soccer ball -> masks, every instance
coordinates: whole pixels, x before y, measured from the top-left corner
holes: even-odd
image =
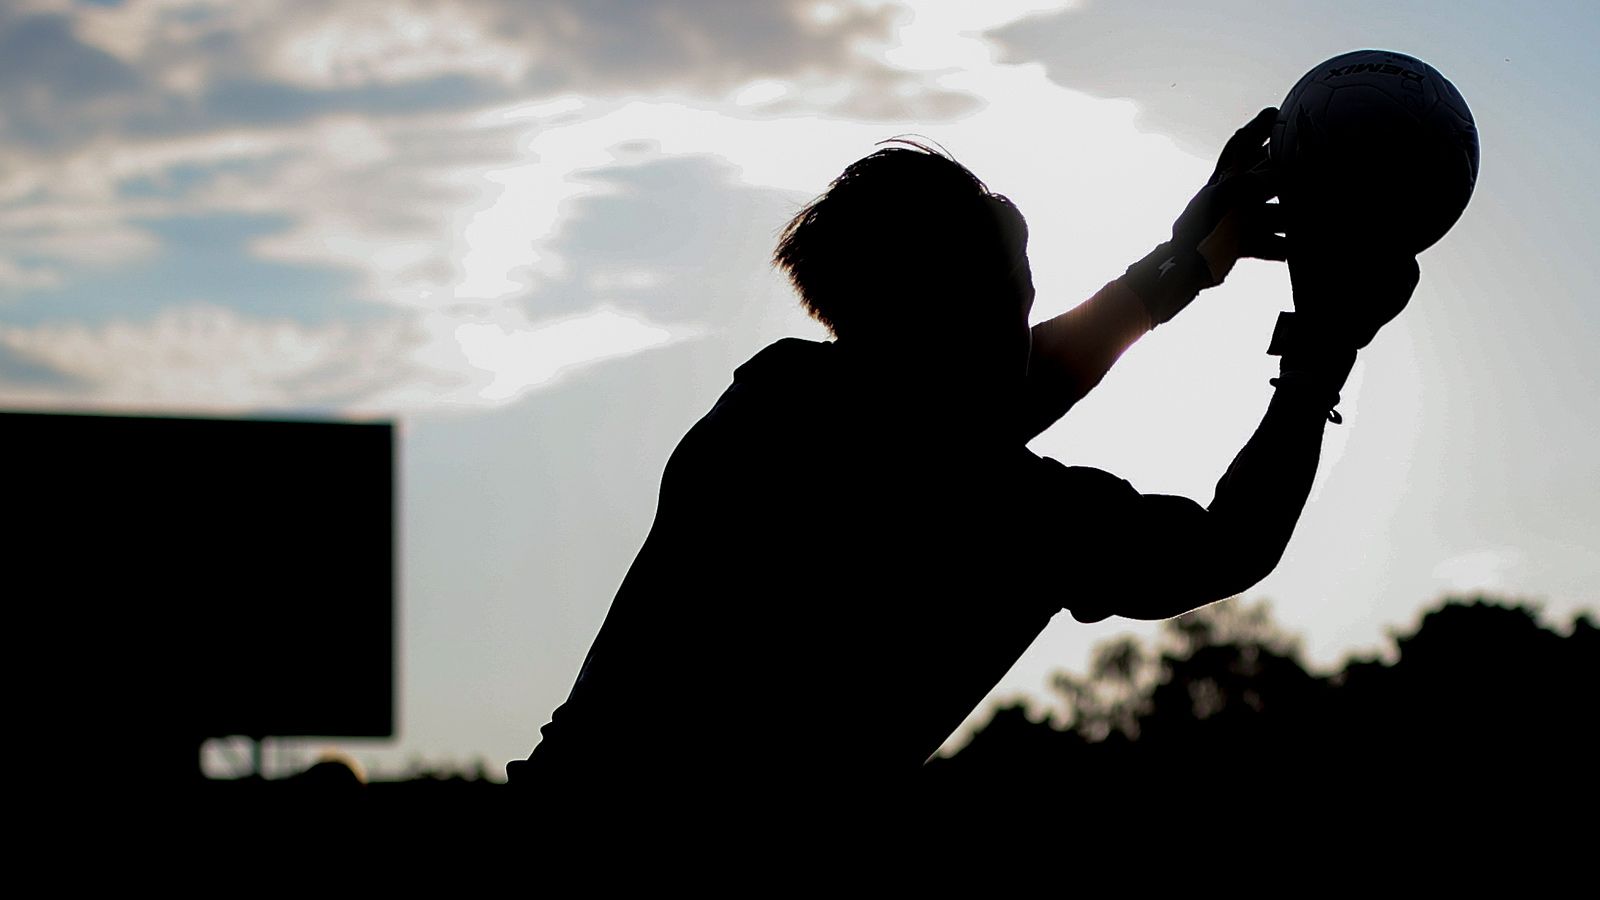
[[[1279,178],[1279,194],[1291,223],[1335,229],[1359,228],[1368,236],[1414,255],[1438,241],[1461,216],[1473,191],[1479,167],[1479,142],[1473,117],[1457,88],[1433,67],[1413,57],[1392,51],[1360,50],[1336,56],[1311,69],[1292,88],[1280,106],[1269,143],[1269,154]]]

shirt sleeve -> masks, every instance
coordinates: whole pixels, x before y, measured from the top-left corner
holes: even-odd
[[[1068,311],[1032,327],[1031,355],[1020,424],[1023,441],[1030,440],[1054,423],[1101,381],[1122,353],[1151,328],[1149,315],[1138,296],[1121,279],[1109,282],[1087,300]]]
[[[1280,561],[1307,499],[1317,464],[1327,412],[1306,398],[1280,391],[1273,399],[1259,427],[1218,482],[1209,506],[1181,496],[1139,493],[1128,481],[1098,469],[1068,466],[1043,458],[1037,468],[1041,498],[1035,508],[1045,521],[1036,523],[1046,538],[1043,567],[1046,590],[1058,591],[1063,604],[1081,622],[1094,622],[1115,615],[1138,619],[1165,619],[1248,590],[1271,572]]]

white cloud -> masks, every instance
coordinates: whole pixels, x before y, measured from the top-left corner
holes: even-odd
[[[733,94],[733,103],[742,106],[760,106],[782,98],[789,92],[789,87],[785,82],[773,79],[757,79],[740,88]]]
[[[196,212],[232,212],[283,219],[288,227],[256,238],[250,249],[262,258],[293,265],[333,266],[360,274],[363,299],[401,307],[428,307],[451,302],[461,295],[461,218],[495,190],[490,173],[517,160],[516,130],[475,112],[364,121],[342,116],[283,129],[284,153],[248,169],[219,171],[191,190],[185,206]]]
[[[266,81],[318,90],[418,83],[444,75],[463,76],[510,89],[580,89],[602,93],[654,91],[663,87],[692,88],[710,97],[751,79],[792,77],[821,70],[881,83],[898,77],[876,53],[904,15],[901,4],[821,2],[806,0],[737,4],[714,0],[659,0],[649,3],[554,0],[532,4],[509,0],[458,0],[449,4],[392,0],[356,0],[335,4],[297,0],[129,0],[112,6],[78,7],[71,20],[76,38],[145,74],[152,83],[180,96],[196,98],[221,79]]]
[[[98,326],[62,322],[28,327],[0,324],[0,354],[58,375],[62,383],[0,385],[0,403],[6,406],[121,410],[238,412],[318,409],[365,415],[390,415],[440,410],[469,410],[503,405],[590,364],[700,336],[704,330],[689,326],[663,326],[607,308],[575,316],[536,322],[504,309],[491,317],[456,317],[432,312],[412,321],[375,324],[335,323],[319,326],[249,317],[227,307],[194,303],[169,308],[147,322],[114,321]]]
[[[906,5],[912,12],[899,27],[894,45],[885,58],[897,66],[918,70],[961,69],[993,65],[999,57],[998,48],[990,41],[981,36],[981,32],[1002,27],[1030,15],[1067,9],[1080,5],[1074,0],[987,0],[981,4],[958,0],[910,0]]]
[[[33,256],[45,257],[57,263],[67,263],[75,266],[103,268],[151,257],[159,246],[155,238],[140,228],[124,222],[110,222],[99,227],[89,222],[70,229],[54,230],[37,234],[13,236],[8,242],[9,249]],[[40,268],[40,271],[53,271],[58,279],[60,270]]]
[[[269,72],[284,82],[320,88],[414,81],[449,74],[484,76],[510,83],[524,76],[531,63],[530,49],[500,37],[469,5],[372,3],[324,7],[316,19],[280,37],[268,56]]]
[[[268,6],[260,0],[240,0],[232,3],[222,0],[135,0],[126,3],[86,5],[77,10],[73,22],[74,33],[82,41],[128,63],[142,62],[157,46],[190,43],[207,34],[246,22],[259,20]]]
[[[879,140],[907,130],[925,131],[1020,204],[1031,222],[1040,315],[1070,307],[1155,242],[1208,168],[1160,137],[1134,132],[1132,104],[1091,100],[1050,83],[1039,66],[995,66],[980,30],[1022,15],[1036,4],[1013,3],[978,13],[963,4],[920,4],[914,19],[876,3],[873,21],[901,23],[886,34],[953,95],[984,96],[989,104],[942,122],[858,118],[825,93],[846,84],[849,69],[812,68],[791,76],[742,78],[711,97],[675,87],[633,101],[572,94],[529,95],[501,105],[425,114],[325,115],[271,127],[231,127],[187,136],[92,142],[57,159],[37,160],[29,178],[13,175],[0,192],[16,199],[0,211],[0,283],[43,288],[79,262],[126,260],[158,251],[139,222],[171,215],[244,214],[282,219],[285,228],[253,239],[252,253],[287,265],[343,268],[359,274],[362,298],[395,308],[422,338],[390,360],[431,374],[380,391],[386,401],[414,409],[429,391],[443,404],[503,402],[583,359],[633,351],[682,336],[681,323],[640,323],[596,310],[608,291],[644,291],[660,280],[647,257],[614,272],[582,271],[577,286],[596,304],[583,324],[532,324],[518,310],[538,308],[539,292],[574,273],[576,247],[562,241],[575,201],[609,188],[595,173],[671,156],[702,155],[729,160],[743,185],[812,195]],[[204,7],[205,15],[184,17],[185,4],[147,2],[105,12],[106,21],[143,22],[146,38],[121,38],[116,53],[142,61],[174,36],[239,27],[264,15],[256,5]],[[440,22],[358,5],[336,14],[380,23],[392,40],[421,40]],[[66,347],[111,340],[133,326],[104,326],[101,331],[40,333]],[[334,80],[390,77],[329,62],[323,75]],[[236,382],[241,404],[259,403],[269,393],[249,378]],[[132,395],[163,396],[153,377],[128,373]],[[320,16],[296,7],[283,26],[300,35]],[[292,347],[325,346],[332,333],[306,328]],[[180,365],[169,393],[180,397],[199,376]],[[171,344],[177,325],[169,318],[144,336]],[[132,185],[155,186],[156,196],[127,197]],[[892,93],[910,82],[889,81],[864,88]],[[84,362],[50,359],[82,375]],[[775,233],[777,220],[746,226]],[[194,388],[197,402],[220,394]]]
[[[72,33],[80,41],[115,58],[149,78],[151,83],[177,96],[191,100],[201,95],[220,73],[244,73],[257,66],[258,53],[252,51],[251,42],[273,34],[293,17],[293,6],[268,0],[130,0],[115,4],[79,5],[72,18]]]
[[[33,290],[55,288],[62,284],[62,277],[58,271],[45,267],[20,265],[0,256],[0,288],[7,288],[15,290]]]
[[[68,270],[108,267],[153,257],[163,249],[144,224],[178,215],[202,215],[229,211],[237,205],[195,202],[174,185],[178,173],[203,171],[211,167],[262,164],[289,156],[298,147],[330,146],[328,169],[335,169],[338,158],[352,153],[351,129],[321,122],[306,129],[232,129],[189,137],[139,140],[97,140],[65,154],[40,158],[17,157],[0,186],[0,272],[30,271],[48,276],[48,281],[9,281],[0,273],[0,282],[17,289],[61,284]],[[125,189],[140,184],[158,190],[129,196]],[[318,135],[338,134],[343,140],[321,142]],[[278,211],[282,204],[267,203],[261,211]]]
[[[169,309],[147,323],[116,321],[98,326],[68,323],[23,327],[0,324],[0,347],[15,357],[57,372],[76,385],[67,393],[55,387],[0,386],[0,398],[9,405],[40,405],[108,409],[233,411],[270,408],[344,407],[352,397],[363,397],[403,374],[404,351],[417,337],[399,325],[357,327],[343,322],[315,328],[292,322],[253,319],[221,306],[193,304]]]
[[[680,0],[620,15],[609,6],[555,3],[531,7],[480,0],[449,5],[378,2],[340,4],[195,0],[132,0],[117,5],[73,8],[72,35],[131,67],[123,89],[141,93],[122,105],[145,116],[144,138],[130,139],[103,117],[86,141],[44,153],[16,150],[5,161],[0,193],[0,281],[15,291],[58,285],[75,267],[116,265],[160,252],[145,224],[166,217],[229,213],[282,218],[285,229],[255,239],[254,253],[285,264],[341,267],[361,273],[365,299],[407,307],[511,298],[566,270],[547,245],[559,228],[562,205],[591,190],[574,172],[616,162],[605,147],[640,137],[657,137],[667,152],[719,152],[718,140],[738,131],[749,149],[762,130],[721,113],[730,89],[762,109],[838,103],[877,114],[936,108],[941,101],[894,72],[876,55],[904,15],[897,5],[795,2],[756,9]],[[515,80],[526,66],[518,54],[562,71],[543,80],[601,92],[588,98],[523,86],[521,98],[497,109],[385,115],[314,111],[268,126],[184,126],[179,134],[162,134],[163,110],[205,110],[200,92],[225,76],[240,85],[266,79],[318,89],[406,81],[449,72]],[[821,183],[823,168],[802,165],[788,181],[793,188]],[[651,93],[655,100],[632,104],[603,99],[618,92]],[[62,105],[59,119],[82,118],[88,107]],[[808,116],[780,130],[793,143]],[[761,153],[739,153],[758,171]],[[184,99],[160,98],[163,89],[175,89]],[[835,115],[833,129],[850,127]]]
[[[1526,554],[1513,546],[1482,549],[1450,558],[1434,566],[1433,575],[1443,591],[1454,594],[1513,594],[1523,586],[1518,576]]]
[[[696,335],[695,329],[668,329],[607,309],[558,321],[537,327],[509,327],[498,322],[469,322],[456,326],[455,337],[468,364],[491,373],[494,378],[477,392],[481,399],[494,403],[509,401],[536,387],[547,384],[574,367],[632,353]]]

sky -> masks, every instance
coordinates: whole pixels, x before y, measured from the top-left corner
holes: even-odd
[[[1363,46],[1400,50],[1437,66],[1463,92],[1479,126],[1483,158],[1475,196],[1455,230],[1420,257],[1422,280],[1409,308],[1362,355],[1328,436],[1314,494],[1279,569],[1254,588],[1319,668],[1389,651],[1389,639],[1447,593],[1493,592],[1539,602],[1553,625],[1600,605],[1600,289],[1590,224],[1600,207],[1594,164],[1600,16],[1591,3],[1395,2],[922,2],[918,0],[301,2],[297,0],[9,0],[0,7],[0,408],[395,420],[399,429],[399,724],[396,738],[337,744],[375,773],[484,761],[493,777],[528,751],[562,699],[651,521],[661,469],[678,439],[716,400],[737,365],[778,337],[826,338],[767,262],[780,227],[846,165],[896,134],[931,137],[1019,206],[1029,221],[1039,320],[1073,307],[1162,240],[1230,134],[1322,59]],[[1031,446],[1042,455],[1113,471],[1144,489],[1203,501],[1264,410],[1276,361],[1263,353],[1276,313],[1291,303],[1283,265],[1245,260],[1226,282],[1132,348],[1094,394]],[[1052,712],[1051,672],[1084,669],[1094,643],[1157,626],[1114,619],[1086,627],[1060,614],[991,696]],[[292,768],[333,741],[276,741],[268,760]],[[231,758],[213,746],[207,770],[227,775]],[[946,748],[985,718],[981,707]]]

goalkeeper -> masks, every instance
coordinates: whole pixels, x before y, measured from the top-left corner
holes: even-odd
[[[774,258],[833,341],[779,340],[736,369],[731,386],[681,441],[665,467],[656,519],[574,681],[529,759],[509,765],[510,783],[546,796],[586,800],[677,792],[704,800],[797,791],[893,786],[913,776],[1062,608],[1081,621],[1167,618],[1250,589],[1280,561],[1313,483],[1322,437],[1358,351],[1406,305],[1419,276],[1414,258],[1385,253],[1323,214],[1276,203],[1264,145],[1276,110],[1267,108],[1228,141],[1212,177],[1178,218],[1168,239],[1075,309],[1029,328],[1033,291],[1021,212],[956,162],[919,145],[887,147],[853,164],[786,226]],[[1276,389],[1258,428],[1222,476],[1210,503],[1140,492],[1115,474],[1038,457],[1025,445],[1088,393],[1131,342],[1180,313],[1201,291],[1221,283],[1241,256],[1288,261],[1296,312],[1281,314],[1268,351],[1281,357]]]

